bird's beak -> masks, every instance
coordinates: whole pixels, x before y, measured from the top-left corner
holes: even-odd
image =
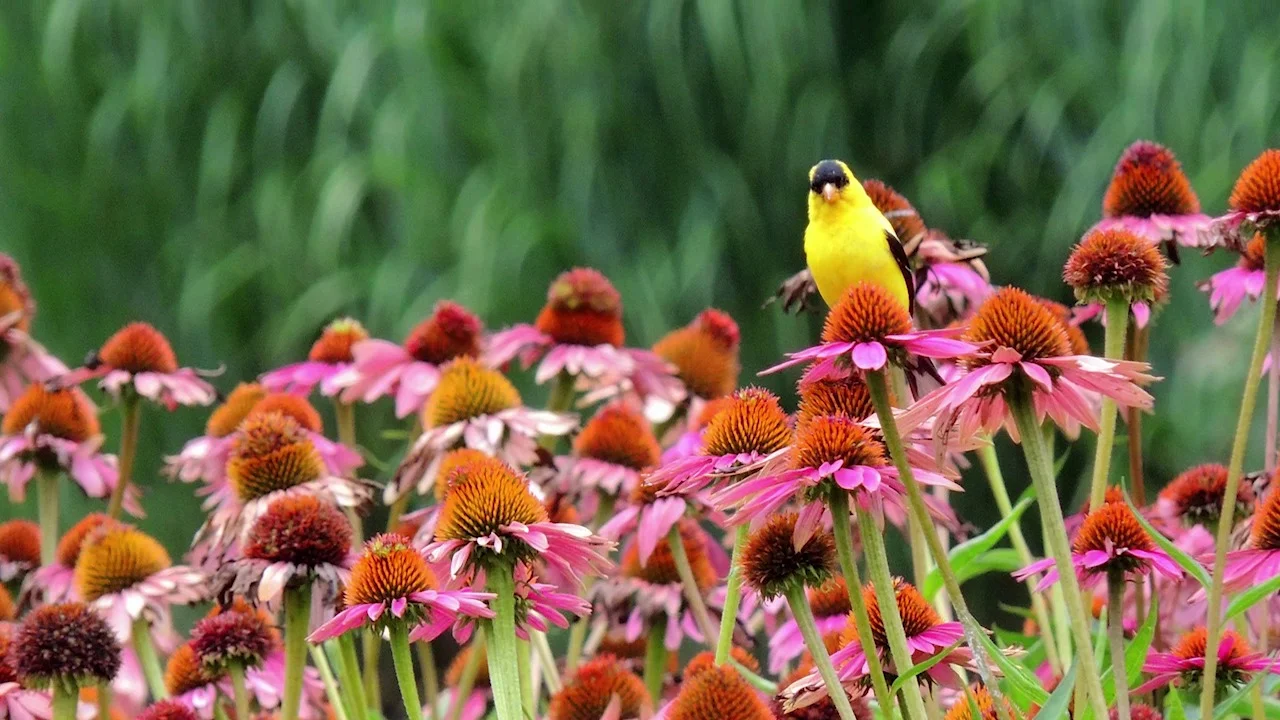
[[[834,202],[838,194],[838,190],[833,183],[825,183],[822,189],[822,195],[825,201],[828,203]]]

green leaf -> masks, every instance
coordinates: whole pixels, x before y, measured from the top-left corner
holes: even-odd
[[[1269,598],[1280,589],[1280,574],[1261,584],[1254,586],[1232,599],[1226,611],[1224,622],[1239,615],[1258,603]]]
[[[897,678],[889,689],[889,696],[895,696],[906,683],[935,666],[939,663],[962,644],[963,640],[957,642],[925,660],[912,666],[908,671]]]
[[[1259,672],[1254,675],[1250,682],[1240,687],[1216,705],[1213,712],[1213,720],[1222,720],[1239,712],[1236,707],[1241,704],[1251,713],[1251,700],[1247,695],[1270,674],[1266,672]]]
[[[1186,720],[1186,714],[1181,697],[1182,691],[1176,688],[1171,688],[1166,697],[1165,702],[1164,713],[1166,720]]]
[[[1073,695],[1079,661],[1077,660],[1065,674],[1053,692],[1041,706],[1041,710],[1037,713],[1037,717],[1050,718],[1065,718],[1069,717],[1068,709]]]
[[[1002,611],[1022,618],[1035,619],[1035,614],[1031,609],[1012,605],[1000,602],[996,606]]]
[[[1179,548],[1171,541],[1151,525],[1137,508],[1133,506],[1132,500],[1126,495],[1126,500],[1138,521],[1152,538],[1177,564],[1203,587],[1208,588],[1212,582],[1207,570],[1197,561]]]
[[[982,572],[976,572],[966,575],[966,568],[989,550],[1006,535],[1009,529],[1030,506],[1033,500],[1029,487],[1008,516],[985,532],[958,545],[948,553],[949,563],[962,583],[964,578],[972,577]],[[923,593],[931,601],[942,587],[942,577],[940,569],[934,568],[924,582]]]
[[[988,655],[1004,674],[1007,682],[1008,693],[1013,701],[1021,707],[1027,707],[1033,704],[1042,706],[1049,696],[1039,679],[1020,663],[1014,661],[1005,655],[986,635],[982,634],[980,639]]]

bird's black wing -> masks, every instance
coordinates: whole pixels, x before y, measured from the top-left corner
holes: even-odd
[[[886,240],[903,277],[907,290],[909,302],[909,313],[914,316],[915,306],[916,286],[910,264],[901,242],[891,230],[885,230]]]

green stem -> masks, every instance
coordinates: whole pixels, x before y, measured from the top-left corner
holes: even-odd
[[[58,530],[59,510],[60,472],[41,468],[37,472],[37,497],[40,537],[41,565],[48,566],[54,564],[59,536]]]
[[[665,630],[664,625],[655,622],[648,632],[644,669],[644,683],[655,706],[660,705],[667,663],[667,651],[664,638]]]
[[[833,521],[833,530],[841,571],[846,581],[849,599],[860,645],[864,648],[876,648],[867,610],[863,597],[863,583],[860,577],[853,549],[848,497],[843,491],[834,494],[829,503]],[[874,650],[865,654],[874,694],[878,704],[888,720],[892,720],[895,706],[886,681],[878,653]]]
[[[798,584],[786,594],[788,603],[817,669],[826,686],[829,697],[842,720],[856,720],[851,704],[833,665],[822,637],[819,632],[803,586]]]
[[[251,717],[249,697],[245,682],[245,667],[239,663],[231,663],[227,670],[232,686],[237,719]]]
[[[439,695],[439,685],[438,672],[435,661],[433,649],[430,641],[422,641],[416,644],[420,669],[422,676],[422,694],[427,707],[435,708]]]
[[[324,649],[316,644],[309,647],[313,663],[316,667],[321,677],[330,706],[333,710],[337,720],[352,720],[341,692],[338,688],[337,681]],[[239,700],[237,697],[237,718],[249,716],[241,715],[239,709]],[[248,707],[246,695],[246,712]]]
[[[393,660],[393,664],[406,714],[407,720],[422,720],[422,705],[419,697],[408,638],[408,628],[403,621],[392,621],[389,625],[389,642]]]
[[[52,686],[52,720],[76,720],[76,713],[78,705],[78,688],[73,684],[69,684],[60,680],[55,680]]]
[[[299,716],[304,671],[307,659],[307,637],[309,630],[311,603],[311,584],[304,584],[295,588],[286,588],[284,600],[284,640],[285,670],[281,718],[285,720],[297,720]]]
[[[1091,485],[1090,508],[1096,510],[1104,504],[1114,446],[1117,415],[1117,408],[1114,400],[1104,396],[1100,414],[1100,420]],[[1129,304],[1127,300],[1111,300],[1106,303],[1105,357],[1114,360],[1123,360],[1129,313]]]
[[[1052,458],[1045,450],[1041,426],[1037,421],[1027,390],[1023,388],[1005,398],[1015,419],[1040,510],[1047,548],[1055,562],[1077,652],[1078,681],[1086,694],[1090,707],[1096,718],[1107,718],[1107,710],[1096,659],[1091,651],[1090,608],[1085,605],[1072,561],[1070,546],[1065,530],[1065,523],[1055,481]]]
[[[490,603],[495,616],[491,622],[492,631],[487,638],[489,672],[496,711],[499,720],[523,720],[523,710],[517,639],[515,632],[515,592],[514,579],[510,569],[494,568],[489,575],[488,588],[496,596]]]
[[[1040,577],[1036,576],[1026,580],[1033,612],[1046,653],[1046,657],[1054,673],[1064,673],[1064,668],[1058,650],[1053,631],[1052,621],[1043,593],[1035,591]],[[1013,508],[994,445],[988,442],[979,449],[979,458],[989,482],[994,500],[1002,518],[1007,518],[1012,514]],[[1016,522],[1010,526],[1008,534],[1023,567],[1030,565],[1035,561],[1022,530],[1020,523]]]
[[[337,428],[337,435],[339,443],[354,451],[358,451],[355,418],[354,405],[342,401],[334,397],[334,409]],[[357,545],[363,542],[363,523],[361,518],[354,508],[346,508],[345,513],[352,526],[354,541]]]
[[[1231,545],[1231,535],[1234,525],[1236,504],[1249,436],[1250,427],[1256,404],[1262,365],[1275,327],[1277,286],[1280,273],[1280,228],[1268,229],[1265,237],[1264,286],[1261,297],[1259,323],[1246,380],[1228,468],[1228,474],[1217,531],[1212,578],[1208,595],[1206,656],[1200,704],[1202,718],[1211,718],[1215,701],[1217,664],[1217,653],[1222,634],[1223,616],[1222,608],[1223,582],[1226,554]]]
[[[1123,573],[1109,572],[1107,580],[1108,586],[1107,627],[1114,682],[1117,720],[1130,720],[1129,689],[1125,656],[1123,620],[1123,599],[1125,583]]]
[[[123,502],[132,474],[139,435],[141,411],[139,399],[136,394],[132,393],[125,396],[122,406],[122,430],[120,452],[118,458],[118,476],[117,483],[110,497],[107,513],[112,519],[118,519],[121,514]]]
[[[740,604],[742,579],[740,563],[740,555],[749,535],[749,526],[745,523],[738,526],[735,532],[735,538],[727,584],[726,599],[722,610],[719,634],[715,654],[716,665],[721,665],[727,662],[731,656],[733,634],[736,627],[736,620]]]
[[[529,641],[517,638],[516,644],[522,706],[525,716],[530,718],[534,717],[534,709],[537,704],[540,692],[541,682],[533,677],[532,669],[531,648]]]
[[[921,488],[909,463],[906,449],[896,425],[883,374],[878,371],[866,375],[869,392],[881,424],[883,437],[907,494],[910,513],[916,524],[927,528],[931,523],[929,512],[924,502]],[[924,532],[923,536],[929,552],[941,575],[945,589],[974,654],[974,659],[980,676],[988,687],[997,687],[995,675],[981,639],[985,631],[970,612],[946,550],[937,532]],[[1007,713],[1003,704],[997,703],[996,708],[1001,718]],[[872,526],[871,530],[883,550],[883,539]],[[864,513],[860,511],[860,523]]]
[[[566,412],[572,408],[575,392],[575,377],[563,370],[555,379],[551,389],[546,407],[547,410],[557,412]],[[552,435],[544,435],[538,442],[545,449],[553,449],[559,440],[558,436]]]
[[[919,588],[923,588],[932,567],[929,549],[924,536],[926,532],[925,527],[912,515],[908,515],[907,520],[907,533],[909,540],[908,546],[910,550],[914,584]],[[937,602],[937,597],[925,598],[940,609],[940,615],[942,615],[941,609],[945,608],[945,602]]]
[[[868,570],[878,603],[891,658],[897,673],[904,673],[915,664],[907,640],[898,604],[894,580],[889,567],[883,536],[875,520],[868,511],[855,507],[857,518]],[[907,682],[902,687],[909,718],[922,719],[928,717],[918,682]]]
[[[110,683],[100,683],[97,687],[97,697],[96,701],[99,720],[108,720],[111,718],[112,690]]]
[[[372,700],[381,704],[380,675],[381,639],[379,635],[372,630],[366,628],[362,633],[363,682],[365,695]]]
[[[465,704],[473,689],[480,667],[481,660],[486,656],[485,647],[485,635],[482,627],[478,627],[471,645],[471,649],[457,684],[450,708],[450,714],[451,720],[460,720]]]
[[[336,663],[342,684],[341,698],[345,703],[349,720],[365,720],[368,708],[360,673],[355,647],[352,635],[348,633],[326,642],[325,649],[329,656]]]
[[[559,692],[563,684],[557,669],[556,660],[548,641],[546,633],[539,631],[530,631],[531,644],[539,659],[540,663],[543,667],[543,676],[550,695]]]
[[[578,667],[590,624],[590,614],[574,621],[568,638],[566,654],[565,673],[570,674]],[[592,531],[596,530],[612,515],[617,499],[616,495],[600,492],[597,498],[598,506],[591,525]],[[582,590],[583,596],[589,598],[595,579],[592,575],[584,578]]]
[[[213,706],[214,716],[214,720],[231,720],[228,716],[225,708],[220,698],[215,698],[215,702]]]
[[[142,668],[152,695],[153,700],[160,700],[169,697],[162,670],[151,638],[150,625],[149,621],[140,617],[132,624],[132,640],[135,653]]]
[[[668,533],[668,541],[678,574],[681,579],[685,597],[699,630],[703,634],[704,640],[710,647],[711,638],[719,636],[704,601],[701,590],[697,585],[677,523]]]

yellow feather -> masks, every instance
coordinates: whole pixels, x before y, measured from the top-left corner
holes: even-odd
[[[909,293],[902,271],[886,238],[886,232],[893,234],[892,225],[872,203],[857,180],[849,173],[850,182],[831,203],[812,192],[809,197],[809,221],[804,240],[807,263],[820,293],[829,306],[834,306],[847,289],[860,282],[874,283],[886,288],[905,308],[909,308]]]

